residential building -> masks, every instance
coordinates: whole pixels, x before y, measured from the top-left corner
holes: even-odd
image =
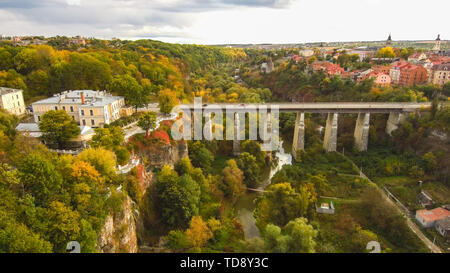
[[[353,49],[355,50],[351,50],[347,51],[347,54],[351,55],[355,54],[359,56],[360,61],[362,61],[368,58],[370,59],[371,58],[375,57],[376,53],[377,52],[373,50],[361,49]]]
[[[419,201],[420,204],[424,207],[425,207],[433,205],[433,200],[431,196],[426,192],[422,190],[418,197]]]
[[[427,228],[434,227],[437,221],[438,221],[450,216],[450,211],[445,209],[446,208],[439,207],[431,210],[427,210],[425,209],[416,211],[416,219],[423,227]]]
[[[449,217],[436,221],[435,227],[439,234],[440,234],[444,237],[450,237],[450,215]]]
[[[308,57],[313,56],[315,52],[313,51],[315,50],[308,49],[304,49],[302,50],[301,51],[300,49],[299,54],[304,57]]]
[[[433,84],[440,85],[442,85],[441,86],[450,81],[450,62],[448,63],[441,64],[437,65],[434,65],[431,70],[432,75],[430,80]]]
[[[55,94],[53,97],[38,101],[32,104],[32,110],[35,122],[39,123],[43,114],[50,110],[65,110],[79,125],[94,127],[100,127],[105,124],[109,124],[114,121],[120,118],[121,114],[121,110],[125,104],[124,97],[113,96],[105,91],[79,90],[74,91],[66,91],[59,94]]]
[[[399,85],[408,86],[416,84],[422,84],[426,83],[427,79],[427,72],[425,68],[423,66],[419,65],[414,65],[410,64],[405,66],[400,67],[400,74]]]
[[[415,53],[410,56],[409,55],[408,61],[415,64],[419,63],[419,62],[427,59],[427,55],[424,53]]]
[[[390,76],[387,74],[375,71],[370,74],[369,78],[374,78],[374,81],[375,85],[383,87],[388,86],[390,86],[391,82],[392,81]]]
[[[316,205],[315,205],[317,214],[318,213],[325,214],[334,214],[335,212],[335,208],[332,201],[328,204],[329,203],[321,203],[321,205],[319,208],[316,203]]]
[[[338,64],[334,64],[329,62],[323,61],[317,61],[319,62],[314,62],[311,66],[314,71],[320,71],[320,70],[324,71],[327,75],[332,76],[336,75],[340,75],[344,72],[344,68],[340,67],[340,65]]]
[[[386,65],[375,65],[371,67],[372,69],[373,70],[377,72],[382,73],[389,75],[391,67],[392,66]]]
[[[23,97],[23,90],[15,89],[10,88],[0,87],[0,109],[4,109],[10,113],[16,115],[20,115],[25,114],[26,110],[25,109],[25,105]]]

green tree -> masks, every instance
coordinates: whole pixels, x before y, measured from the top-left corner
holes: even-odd
[[[84,161],[88,163],[92,166],[104,177],[111,181],[116,175],[116,168],[117,164],[115,155],[113,152],[100,147],[101,148],[93,148],[87,149],[82,152],[76,157],[76,161]]]
[[[96,128],[95,130],[95,134],[92,139],[91,142],[91,146],[94,147],[103,147],[109,149],[113,149],[117,146],[119,146],[123,143],[124,139],[124,134],[122,128],[121,128],[117,126],[112,126],[114,127],[104,128]]]
[[[192,181],[184,181],[180,184],[180,178],[176,172],[171,167],[166,165],[158,175],[158,179],[155,185],[157,199],[155,204],[165,225],[170,229],[179,228],[184,228],[188,225],[190,220],[195,213],[196,208],[195,204],[196,198],[195,193],[196,191],[192,185]],[[189,184],[188,187],[192,186],[191,190],[183,188],[181,184]],[[190,192],[193,195],[189,196]]]
[[[33,232],[29,229],[26,225],[18,223],[5,214],[1,209],[0,211],[0,253],[48,253],[52,252],[52,247],[51,243],[43,239],[40,235]]]
[[[41,119],[41,123],[39,124],[39,128],[43,134],[43,139],[47,142],[51,144],[56,144],[59,148],[63,148],[67,144],[70,139],[79,135],[80,133],[80,129],[72,118],[63,110],[50,110],[43,115]]]
[[[299,194],[292,187],[290,183],[281,183],[269,186],[263,196],[257,199],[256,214],[258,224],[263,227],[269,223],[273,223],[279,226],[285,226],[289,221],[298,217],[303,217],[307,213],[311,200],[311,195],[306,188],[302,189]]]
[[[245,185],[243,184],[244,176],[243,172],[238,168],[236,161],[231,159],[227,161],[227,166],[223,170],[223,185],[221,187],[222,190],[227,197],[234,202],[241,195],[245,192]]]
[[[64,203],[57,201],[53,201],[47,211],[46,216],[47,228],[48,230],[44,236],[50,240],[53,243],[55,252],[65,252],[65,249],[68,242],[75,240],[79,237],[80,233],[80,217],[78,212],[74,211],[68,207],[64,205]]]
[[[144,130],[146,131],[146,137],[148,137],[149,130],[151,130],[155,129],[156,125],[156,113],[152,112],[147,112],[139,118],[138,125],[140,127]]]
[[[257,162],[255,156],[252,155],[246,152],[242,153],[241,153],[237,161],[237,163],[239,167],[244,173],[244,177],[245,177],[244,181],[247,186],[248,187],[253,188],[257,187],[260,183],[261,182],[259,178],[260,176],[261,171],[260,167]]]
[[[211,171],[213,160],[214,162],[214,155],[199,141],[197,141],[189,145],[189,156],[193,165],[200,168],[206,173]]]
[[[25,190],[33,195],[36,199],[36,204],[43,206],[45,206],[53,199],[61,193],[63,180],[59,172],[56,171],[55,167],[50,159],[44,157],[43,155],[32,153],[25,157],[19,168],[19,176]]]
[[[284,227],[284,231],[289,235],[290,239],[288,244],[289,248],[289,252],[302,253],[311,253],[315,252],[315,248],[316,244],[315,239],[318,235],[318,231],[313,228],[313,226],[309,225],[307,218],[298,218],[291,221]]]
[[[160,91],[158,95],[159,106],[162,113],[170,113],[173,108],[174,107],[178,104],[178,100],[175,93],[169,89],[165,89],[161,91]]]

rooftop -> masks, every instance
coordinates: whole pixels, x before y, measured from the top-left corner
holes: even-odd
[[[430,222],[431,222],[443,219],[444,218],[450,216],[450,211],[447,210],[441,207],[436,208],[431,210],[421,210],[417,211],[417,214],[422,217],[425,221]]]
[[[449,216],[445,218],[437,221],[437,224],[445,229],[448,229],[446,230],[450,229],[450,216]]]
[[[122,98],[118,96],[114,96],[109,93],[105,91],[81,90],[66,91],[58,94],[56,94],[52,97],[38,101],[32,104],[75,104],[82,105],[82,96],[84,93],[85,103],[86,106],[94,106],[98,107],[105,106],[113,102]]]
[[[3,95],[11,93],[19,92],[23,92],[23,90],[10,88],[4,87],[0,87],[0,95]]]

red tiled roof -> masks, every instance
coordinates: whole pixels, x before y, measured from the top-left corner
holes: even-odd
[[[417,214],[423,219],[427,222],[431,222],[446,218],[446,217],[450,216],[450,211],[440,207],[430,210],[421,210],[417,211]]]

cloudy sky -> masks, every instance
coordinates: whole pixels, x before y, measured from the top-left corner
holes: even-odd
[[[235,43],[287,43],[336,41],[385,40],[391,31],[394,40],[418,39],[422,40],[433,39],[440,33],[443,39],[450,39],[450,30],[448,16],[450,1],[445,0],[267,0],[0,0],[0,35],[42,35],[49,36],[60,35],[104,38],[141,39],[148,38],[170,42],[208,44]]]

